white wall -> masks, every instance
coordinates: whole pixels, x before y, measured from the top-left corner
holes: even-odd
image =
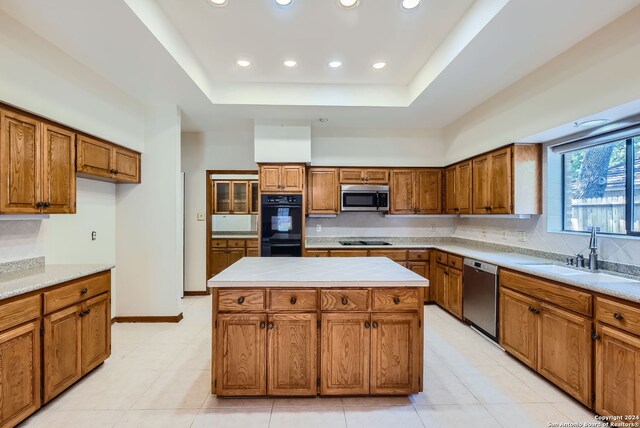
[[[312,128],[311,164],[317,166],[321,165],[330,166],[444,166],[444,149],[442,130],[396,129],[332,128],[321,126]]]
[[[116,260],[115,232],[116,222],[115,184],[86,179],[78,178],[77,183],[77,213],[73,215],[51,215],[50,219],[42,221],[42,226],[44,230],[44,245],[46,262],[52,264],[115,264]],[[117,293],[116,282],[117,269],[113,269],[112,274],[112,316],[116,315],[116,297]],[[95,230],[97,239],[91,241],[91,234]]]
[[[311,129],[309,125],[304,126],[292,125],[278,125],[256,124],[254,128],[254,158],[255,162],[266,163],[272,162],[285,163],[289,162],[308,163],[311,159]]]
[[[254,151],[253,138],[254,132],[253,127],[248,127],[199,133],[182,133],[182,170],[185,174],[185,182],[186,186],[185,195],[185,289],[189,291],[204,291],[206,284],[206,222],[197,220],[198,213],[206,214],[206,170],[257,170],[257,164],[253,161]]]
[[[181,312],[180,296],[182,287],[181,268],[182,259],[180,238],[182,225],[180,221],[181,201],[179,200],[181,155],[180,150],[180,110],[175,106],[159,106],[148,111],[145,117],[145,151],[142,157],[142,184],[119,184],[116,189],[116,263],[118,267],[118,285],[117,302],[118,316],[175,316]]]
[[[0,263],[12,262],[32,258],[44,256],[44,241],[42,229],[43,220],[9,220],[3,219],[0,223]]]

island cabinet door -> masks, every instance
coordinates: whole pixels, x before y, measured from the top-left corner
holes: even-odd
[[[216,377],[215,382],[216,394],[222,396],[241,396],[266,395],[266,328],[267,318],[266,314],[218,314],[217,342],[216,349],[218,353],[216,360]]]
[[[268,319],[267,350],[268,372],[267,391],[268,395],[291,395],[300,396],[317,394],[317,314],[270,314]]]
[[[320,387],[322,395],[360,395],[369,394],[370,358],[369,360],[370,348],[371,328],[370,313],[323,313],[321,327],[322,344],[321,349],[321,378]]]
[[[419,385],[418,373],[419,361],[419,353],[416,347],[418,343],[418,315],[413,313],[392,314],[388,313],[373,313],[371,319],[371,379],[370,390],[371,394],[382,394],[387,395],[417,392]]]

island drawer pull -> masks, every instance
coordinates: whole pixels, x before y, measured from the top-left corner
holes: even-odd
[[[293,297],[291,297],[290,301],[291,305],[295,305],[297,303],[297,299],[294,295]]]
[[[617,312],[613,314],[613,316],[616,320],[621,321],[624,319],[623,315],[621,313]]]
[[[347,305],[348,303],[348,298],[346,297],[342,297],[341,302],[343,305]]]
[[[372,324],[373,329],[374,328],[378,328],[378,323],[374,321]]]
[[[265,322],[260,322],[259,327],[261,329],[265,329]]]
[[[88,288],[84,287],[86,288],[82,288],[81,290],[81,294],[86,294],[88,292]]]
[[[274,326],[273,322],[269,322],[268,327],[269,329],[273,329],[274,327]]]
[[[393,300],[394,304],[396,304],[396,305],[400,303],[400,298],[398,297],[394,297]]]
[[[237,300],[238,304],[243,304],[245,300],[246,299],[242,296],[240,296]]]
[[[364,325],[365,329],[369,329],[371,325],[369,321],[365,321]]]

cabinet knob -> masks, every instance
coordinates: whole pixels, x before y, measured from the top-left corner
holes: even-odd
[[[269,329],[273,329],[274,328],[274,324],[271,322],[269,322],[268,327]]]
[[[529,305],[528,310],[531,312],[537,315],[538,314],[540,314],[540,310],[537,309],[531,306],[530,307]]]
[[[592,339],[595,341],[597,341],[601,339],[601,336],[595,331],[593,332],[592,333]]]
[[[90,308],[86,310],[85,313],[86,314],[90,314],[91,313],[91,309]]]
[[[398,297],[394,297],[393,300],[394,304],[396,304],[396,305],[400,303],[400,298]]]
[[[364,325],[365,329],[369,329],[371,325],[369,321],[365,321]]]
[[[237,300],[238,304],[243,304],[245,299],[243,296],[240,296]]]
[[[417,258],[422,258],[422,254],[417,254]]]
[[[47,208],[51,206],[50,202],[44,202],[43,205],[43,207]]]
[[[295,305],[297,303],[297,299],[294,295],[293,297],[291,297],[290,301],[291,305]]]
[[[34,205],[37,205],[35,206],[39,208],[43,207],[44,203],[42,202],[38,202]]]
[[[86,294],[88,292],[88,288],[84,288],[81,290],[81,294]]]
[[[81,318],[85,316],[85,314],[86,316],[85,311],[81,311],[79,314],[79,318],[80,316]]]
[[[110,171],[108,171],[112,174],[115,174],[116,172],[116,170],[114,169],[110,169]]]
[[[80,317],[83,317],[89,314],[91,311],[90,309],[86,309],[88,310],[81,311],[79,314]]]
[[[348,303],[348,298],[346,297],[342,297],[341,302],[343,305],[347,305]]]
[[[116,170],[114,170],[114,174],[117,174],[115,175],[119,174],[119,172],[116,168]]]
[[[373,329],[374,328],[378,328],[378,323],[374,321],[372,324]]]
[[[613,313],[615,314],[613,315],[616,320],[621,321],[624,319],[623,315],[621,313],[615,312],[617,313]]]
[[[265,329],[265,322],[260,322],[259,327],[261,329]]]

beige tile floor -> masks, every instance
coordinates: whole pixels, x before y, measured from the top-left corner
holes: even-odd
[[[218,399],[209,393],[210,369],[210,299],[206,297],[184,298],[184,320],[178,324],[117,324],[113,326],[113,354],[104,364],[27,420],[22,426],[51,428],[62,427],[206,427],[259,428],[296,427],[365,428],[386,427],[547,427],[549,423],[594,421],[593,414],[568,396],[436,306],[425,306],[425,392],[408,397],[364,397],[297,399]]]

